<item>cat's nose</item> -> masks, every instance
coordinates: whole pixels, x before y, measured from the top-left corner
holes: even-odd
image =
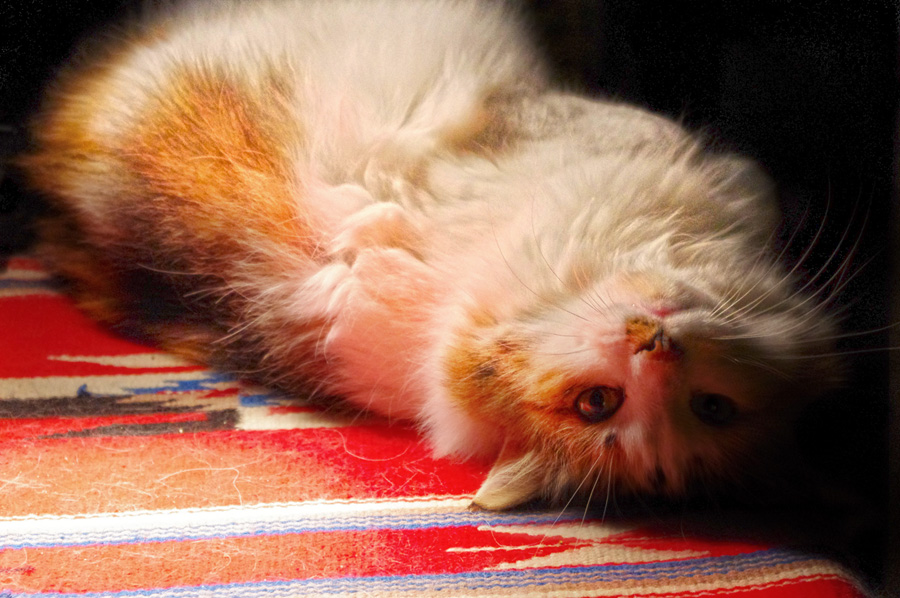
[[[647,352],[648,357],[656,359],[673,360],[680,358],[682,354],[682,349],[665,331],[660,322],[644,318],[637,317],[629,319],[626,323],[626,335],[635,355]]]

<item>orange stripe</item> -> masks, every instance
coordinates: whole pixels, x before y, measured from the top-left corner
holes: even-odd
[[[331,577],[449,573],[481,569],[500,563],[529,557],[536,553],[548,554],[574,547],[577,543],[551,543],[538,549],[531,537],[516,538],[504,535],[503,540],[521,549],[475,552],[447,552],[450,547],[496,543],[491,532],[470,527],[432,529],[353,531],[239,537],[205,540],[116,545],[98,545],[82,547],[11,550],[0,552],[0,586],[15,591],[78,592],[134,590],[138,589]],[[14,571],[27,561],[29,570]]]
[[[0,588],[22,592],[109,592],[160,588],[328,578],[449,574],[482,571],[520,561],[536,555],[544,556],[581,554],[584,566],[612,564],[615,568],[616,543],[612,542],[585,555],[583,541],[553,537],[535,546],[535,538],[495,533],[489,528],[462,527],[349,531],[238,537],[207,540],[2,551],[0,555]],[[675,575],[646,576],[641,579],[596,579],[590,584],[599,590],[627,589],[637,595],[692,596],[707,584],[730,596],[726,588],[749,586],[761,596],[839,596],[848,598],[858,595],[846,580],[835,579],[842,571],[831,563],[810,559],[787,564],[760,563],[740,572],[711,567],[696,569],[689,558]],[[831,575],[833,593],[791,593],[795,585],[806,583],[802,576],[818,573]],[[449,549],[474,546],[496,546],[497,550],[470,551]],[[683,540],[684,548],[692,548],[691,538]],[[569,562],[565,567],[579,566]]]

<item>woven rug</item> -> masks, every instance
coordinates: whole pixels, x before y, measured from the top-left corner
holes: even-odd
[[[433,459],[412,428],[368,418],[341,418],[111,335],[81,315],[34,260],[13,257],[0,274],[0,596],[285,597],[320,596],[449,597],[738,596],[746,598],[846,598],[866,595],[854,576],[833,560],[786,544],[756,541],[725,534],[695,533],[684,517],[602,518],[572,507],[493,513],[467,508],[486,470],[482,465]]]

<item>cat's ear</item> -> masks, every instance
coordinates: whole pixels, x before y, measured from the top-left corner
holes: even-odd
[[[473,499],[473,505],[488,510],[502,510],[517,506],[537,497],[543,489],[543,475],[540,463],[533,453],[523,453],[507,444],[501,452],[490,472]]]

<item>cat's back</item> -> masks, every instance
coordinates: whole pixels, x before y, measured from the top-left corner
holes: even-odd
[[[196,102],[190,94],[198,81],[239,88],[257,101],[279,106],[281,118],[297,120],[307,137],[343,136],[364,143],[403,129],[437,129],[467,119],[485,95],[521,87],[542,86],[543,70],[518,18],[504,3],[472,0],[267,0],[251,2],[231,1],[189,4],[128,24],[84,53],[61,78],[50,98],[51,109],[59,116],[68,111],[87,128],[84,134],[108,137],[123,133],[147,112],[157,109],[157,103]],[[333,142],[312,144],[322,148]]]
[[[87,47],[72,60],[49,91],[32,131],[37,148],[25,168],[34,185],[52,198],[102,219],[106,209],[136,195],[120,192],[172,172],[162,184],[171,191],[211,179],[210,160],[244,161],[247,168],[269,174],[279,169],[280,185],[305,187],[355,182],[374,155],[420,155],[483,124],[484,107],[490,96],[543,87],[543,69],[519,19],[504,3],[473,0],[274,0],[228,2],[194,2],[123,27]]]

